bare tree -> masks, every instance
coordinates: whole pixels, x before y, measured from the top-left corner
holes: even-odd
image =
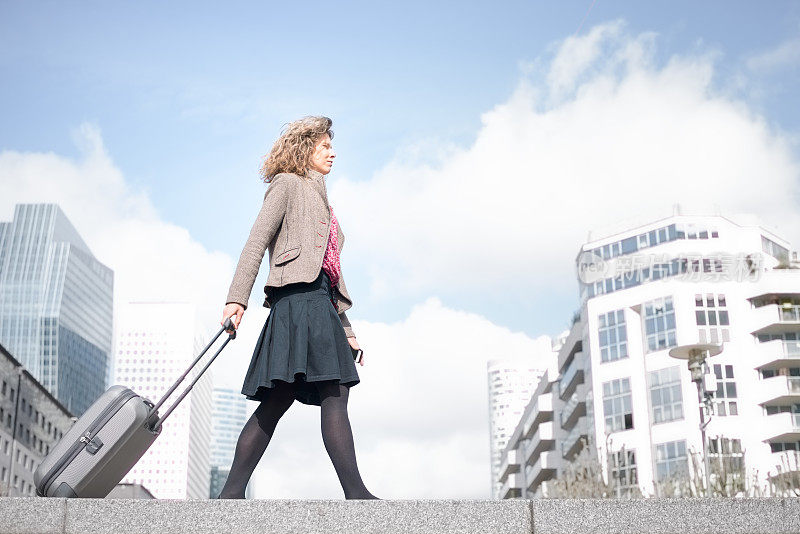
[[[549,497],[558,498],[622,498],[643,497],[638,484],[637,469],[635,465],[623,464],[615,464],[614,458],[622,458],[627,460],[630,456],[624,448],[614,452],[610,452],[610,446],[606,446],[605,457],[608,461],[605,467],[600,459],[599,450],[595,451],[586,438],[582,438],[583,447],[573,460],[567,464],[550,486]]]
[[[800,497],[800,471],[797,470],[800,468],[800,452],[796,451],[787,451],[787,453],[793,452],[793,462],[789,460],[789,454],[781,456],[781,464],[775,467],[775,472],[768,472],[767,477],[769,483],[768,488],[769,493],[774,496],[787,497]]]
[[[731,498],[754,497],[800,497],[800,451],[790,451],[780,456],[781,464],[768,472],[764,483],[759,471],[754,469],[748,474],[744,461],[746,451],[740,448],[738,442],[719,436],[709,441],[709,488],[706,487],[704,458],[702,451],[689,450],[685,462],[672,466],[670,472],[654,481],[654,496],[662,498],[679,497],[720,497]],[[613,451],[607,441],[603,455],[602,449],[593,447],[591,441],[583,438],[581,451],[560,470],[557,478],[549,484],[548,497],[555,498],[639,498],[644,496],[638,483],[638,467],[632,451],[628,451],[624,448]]]
[[[709,488],[705,484],[705,470],[702,452],[691,450],[688,455],[686,469],[683,468],[656,482],[655,487],[657,497],[738,497],[800,496],[800,473],[796,470],[797,458],[793,466],[786,456],[781,457],[782,465],[776,466],[776,473],[768,472],[766,484],[762,483],[759,470],[753,470],[748,477],[744,460],[746,450],[733,451],[723,448],[710,454],[709,463]]]
[[[693,490],[688,467],[682,467],[655,481],[654,485],[655,493],[654,497],[663,498],[667,498],[686,497],[693,496]]]

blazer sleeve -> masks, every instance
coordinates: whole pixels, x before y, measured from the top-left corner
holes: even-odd
[[[356,337],[349,320],[345,312],[344,311],[340,313],[339,312],[339,316],[345,331],[347,337]]]
[[[246,309],[250,294],[266,250],[269,244],[274,238],[283,220],[287,207],[289,195],[290,179],[277,175],[268,187],[259,213],[252,227],[248,238],[241,253],[225,303],[238,303]]]

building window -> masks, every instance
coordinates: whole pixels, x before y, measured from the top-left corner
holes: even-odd
[[[740,439],[736,439],[721,437],[709,439],[709,457],[712,463],[718,466],[722,466],[724,470],[721,472],[730,473],[734,471],[744,472],[744,458]]]
[[[635,450],[623,450],[611,453],[611,475],[614,482],[614,488],[617,498],[632,496],[638,489],[638,480]]]
[[[714,395],[716,408],[715,414],[721,416],[734,415],[738,415],[736,384],[735,385],[733,366],[729,365],[714,364],[713,369],[717,382],[717,389]]]
[[[647,346],[647,352],[651,352],[668,348],[676,345],[676,339],[675,318],[672,297],[668,296],[650,301],[644,303],[645,315],[645,330]]]
[[[729,319],[725,296],[724,294],[715,295],[710,293],[705,295],[699,294],[695,295],[695,308],[696,323],[698,327],[698,339],[699,343],[717,343],[730,341],[729,323]]]
[[[624,314],[624,310],[620,309],[599,315],[598,319],[599,329],[599,342],[602,362],[613,361],[628,357],[627,344],[626,326]]]
[[[667,368],[649,372],[651,404],[651,413],[654,424],[683,419],[682,398],[682,393],[680,381],[679,365]]]
[[[772,453],[787,451],[800,451],[800,441],[795,441],[793,442],[771,442],[770,445]]]
[[[676,258],[667,263],[655,264],[650,267],[628,271],[617,277],[600,280],[586,286],[585,287],[587,297],[592,297],[603,294],[607,294],[624,289],[637,286],[643,283],[654,281],[664,278],[677,275],[688,272],[688,262],[687,258]]]
[[[632,404],[629,378],[622,378],[603,383],[603,401],[606,433],[609,433],[633,428]]]
[[[683,475],[688,474],[688,460],[685,440],[668,442],[656,445],[656,475],[659,482],[673,475]]]
[[[773,369],[762,369],[759,373],[762,379],[770,378],[783,375],[788,377],[791,392],[800,392],[800,367],[790,367],[788,368],[782,368],[777,370]]]
[[[788,262],[789,256],[789,252],[788,250],[762,235],[762,251],[774,257],[780,261],[784,262]]]

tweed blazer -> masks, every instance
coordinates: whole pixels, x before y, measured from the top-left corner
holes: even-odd
[[[263,204],[242,251],[227,297],[226,303],[237,303],[246,308],[253,284],[258,274],[265,250],[269,250],[269,272],[264,290],[266,295],[264,306],[270,307],[270,289],[298,282],[312,283],[319,275],[327,246],[331,222],[330,211],[323,174],[309,169],[306,178],[289,172],[278,174],[271,181],[264,196]],[[343,274],[334,290],[338,313],[348,337],[355,336],[345,311],[353,305],[348,293]],[[337,234],[340,251],[344,243],[344,235],[339,226]]]

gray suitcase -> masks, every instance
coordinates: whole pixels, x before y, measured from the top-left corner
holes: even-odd
[[[232,326],[229,319],[184,373],[165,394],[159,402],[155,404],[126,387],[115,384],[102,394],[74,424],[43,460],[34,473],[34,479],[38,497],[57,497],[104,498],[134,466],[161,433],[163,423],[188,393],[231,339],[235,339],[235,331],[232,332],[187,388],[161,418],[158,414],[158,410],[221,335]]]

